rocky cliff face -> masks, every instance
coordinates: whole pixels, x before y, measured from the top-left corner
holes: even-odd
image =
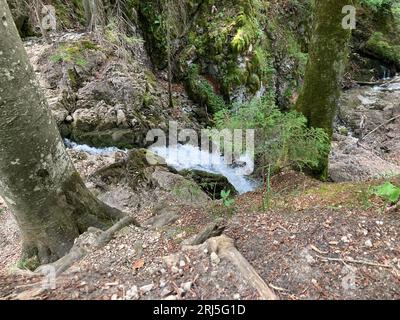
[[[156,76],[149,65],[147,54],[143,47],[143,40],[137,34],[135,52],[127,51],[121,56],[111,42],[106,39],[83,33],[63,33],[53,37],[51,45],[37,39],[26,42],[26,47],[32,63],[37,73],[61,132],[64,137],[94,146],[116,146],[122,148],[142,147],[146,145],[146,134],[151,129],[160,128],[166,130],[170,119],[177,121],[183,126],[197,129],[201,126],[196,114],[198,108],[185,94],[183,90],[176,90],[173,95],[176,107],[170,108],[168,102],[168,92],[165,80]]]
[[[312,22],[312,1],[241,0],[227,1],[199,0],[190,1],[174,0],[167,2],[149,0],[137,1],[127,1],[103,0],[107,26],[116,25],[116,3],[120,9],[119,13],[125,20],[129,20],[131,26],[125,35],[130,38],[139,28],[145,39],[145,45],[155,69],[165,71],[170,61],[175,82],[184,84],[191,98],[210,112],[217,111],[235,102],[244,102],[255,96],[269,92],[273,93],[279,106],[287,109],[296,99],[298,90],[302,82],[307,56],[309,39]],[[400,44],[399,29],[399,20],[389,6],[373,7],[364,4],[357,8],[357,27],[353,34],[352,52],[345,85],[351,85],[352,81],[372,81],[385,76],[394,75],[400,66],[400,58],[397,53]],[[85,24],[85,17],[83,1],[48,0],[43,3],[52,4],[56,9],[59,30],[74,29],[82,29]],[[9,0],[18,26],[23,37],[39,31],[32,8],[21,2]]]

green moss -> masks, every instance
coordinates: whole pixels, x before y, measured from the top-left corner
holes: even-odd
[[[40,266],[40,263],[37,255],[33,255],[32,257],[27,258],[23,258],[18,262],[17,267],[20,269],[34,271]]]
[[[388,40],[383,33],[379,32],[374,32],[366,44],[366,48],[379,58],[387,62],[393,63],[400,68],[400,45],[392,45]]]
[[[58,24],[60,24],[62,28],[66,28],[70,29],[75,27],[78,24],[83,24],[85,19],[84,17],[84,13],[83,0],[71,0],[73,1],[65,0],[53,0],[52,3],[56,10],[56,14],[58,19]]]
[[[224,109],[225,105],[224,100],[220,96],[216,94],[213,88],[209,82],[200,75],[198,66],[194,64],[190,66],[186,82],[188,89],[189,93],[194,100],[198,101],[201,105],[207,106],[208,110],[214,113]]]
[[[72,137],[74,141],[96,147],[107,147],[114,146],[123,149],[130,149],[134,147],[134,140],[133,131],[129,129],[119,129],[100,131],[85,132],[74,129],[72,131]]]
[[[143,106],[145,107],[149,107],[154,101],[154,99],[152,95],[147,91],[146,91],[143,96]]]
[[[99,48],[96,44],[89,40],[84,40],[75,42],[68,44],[69,43],[64,43],[60,45],[55,54],[50,56],[50,60],[54,62],[65,62],[72,63],[78,66],[84,67],[87,63],[86,57],[91,51],[95,50],[99,50]]]

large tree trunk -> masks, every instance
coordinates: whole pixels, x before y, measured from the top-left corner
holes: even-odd
[[[342,12],[343,7],[352,3],[352,0],[315,0],[314,28],[312,38],[309,47],[309,57],[302,91],[297,102],[297,109],[305,115],[308,120],[309,127],[324,128],[330,137],[333,135],[333,123],[340,95],[341,87],[341,82],[348,51],[348,45],[350,37],[350,31],[342,27],[342,21],[345,16]],[[315,173],[319,175],[323,179],[327,178],[328,154]]]
[[[23,258],[37,257],[40,264],[52,262],[66,254],[72,246],[75,238],[92,226],[104,229],[122,216],[121,212],[102,203],[89,192],[75,169],[66,152],[61,138],[51,114],[48,105],[37,84],[35,76],[5,0],[0,0],[0,167],[0,193],[13,213],[20,228],[23,240]]]

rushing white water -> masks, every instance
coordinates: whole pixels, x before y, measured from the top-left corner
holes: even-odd
[[[190,145],[179,145],[175,148],[161,147],[151,147],[150,150],[161,157],[165,159],[166,163],[177,170],[197,170],[224,175],[240,194],[256,190],[257,183],[249,179],[246,175],[251,174],[254,168],[252,159],[245,155],[236,160],[244,165],[236,168],[234,168],[226,163],[224,158],[218,154],[214,154],[201,150],[197,147]],[[108,155],[117,152],[127,152],[127,150],[122,150],[115,147],[99,148],[93,147],[83,144],[79,144],[68,139],[63,139],[67,148],[85,152],[94,155]]]
[[[376,86],[372,89],[375,91],[400,91],[400,82],[393,82],[394,83],[389,83],[377,86]],[[400,81],[400,79],[398,80]]]
[[[245,164],[244,166],[235,168],[226,163],[224,158],[218,154],[213,154],[191,145],[179,145],[175,148],[167,147],[151,147],[150,150],[165,159],[166,163],[178,170],[197,170],[224,175],[240,194],[252,191],[254,191],[257,186],[256,182],[250,180],[246,175],[252,173],[253,169],[253,163],[249,157],[245,155],[238,159],[239,162]]]
[[[83,144],[79,144],[68,139],[64,139],[64,142],[67,148],[85,152],[94,155],[104,155],[111,154],[117,152],[126,152],[126,150],[122,150],[115,147],[98,148],[87,146],[89,145]]]

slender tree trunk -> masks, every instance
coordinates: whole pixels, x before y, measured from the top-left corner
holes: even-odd
[[[75,238],[92,226],[104,229],[114,221],[122,217],[121,212],[104,204],[92,195],[84,184],[68,156],[46,101],[38,87],[35,76],[5,0],[0,0],[0,167],[0,196],[3,197],[16,219],[21,231],[23,242],[23,258],[36,257],[40,264],[49,263],[65,255],[73,245]]]
[[[169,106],[170,108],[174,108],[172,91],[172,49],[171,28],[171,5],[170,1],[167,1],[166,6],[166,16],[165,20],[167,41],[167,50],[168,76],[167,74],[168,80],[168,84],[169,102]]]
[[[341,82],[348,51],[348,45],[350,37],[350,31],[342,27],[342,21],[345,16],[342,12],[343,7],[352,4],[352,0],[315,0],[314,30],[309,48],[309,59],[306,70],[304,84],[302,91],[297,102],[297,109],[305,115],[308,120],[309,127],[324,128],[330,137],[333,135],[333,123],[340,95],[341,87]],[[322,178],[326,180],[328,172],[328,154],[321,164],[314,172]]]

